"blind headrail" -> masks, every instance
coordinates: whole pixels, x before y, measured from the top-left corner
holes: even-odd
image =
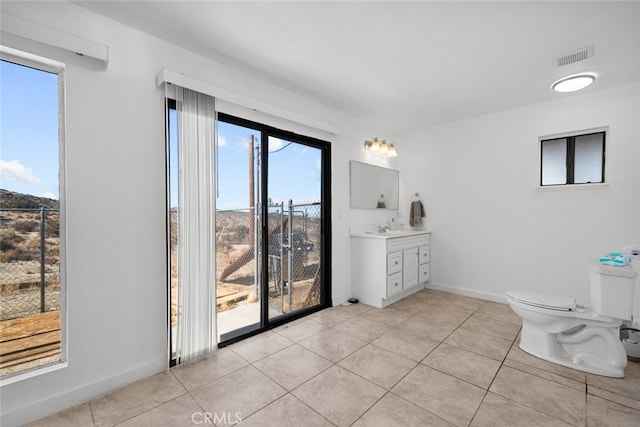
[[[156,78],[156,82],[159,87],[166,83],[179,86],[212,96],[219,100],[225,101],[248,109],[257,111],[316,129],[334,134],[339,134],[339,127],[314,118],[251,97],[186,75],[181,73],[164,68],[160,72]]]

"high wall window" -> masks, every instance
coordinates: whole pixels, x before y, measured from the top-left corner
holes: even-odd
[[[4,377],[61,361],[61,311],[64,294],[61,277],[62,246],[60,192],[60,153],[62,129],[62,93],[63,71],[61,66],[45,61],[41,63],[29,56],[22,57],[7,53],[3,47],[0,63],[0,135],[2,149],[0,153],[0,376]]]
[[[571,135],[546,139],[541,139],[541,163],[540,186],[604,183],[605,153],[605,147],[606,131]]]

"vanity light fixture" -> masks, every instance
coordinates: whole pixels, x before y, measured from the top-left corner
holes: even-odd
[[[364,145],[365,150],[368,151],[379,151],[381,147],[381,142],[376,138],[371,139],[373,140],[365,140]]]
[[[567,76],[555,81],[551,86],[554,91],[565,93],[578,91],[587,87],[593,83],[599,75],[593,72],[585,72],[583,73],[575,74]]]
[[[397,151],[393,143],[388,143],[384,140],[381,141],[376,138],[371,139],[373,140],[365,140],[364,145],[365,150],[368,151],[375,152],[388,157],[397,157],[398,155]]]
[[[388,153],[388,145],[385,140],[383,140],[380,145],[380,150],[381,154],[385,155],[385,157]]]

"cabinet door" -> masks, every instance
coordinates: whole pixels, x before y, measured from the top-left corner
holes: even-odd
[[[402,272],[402,252],[394,252],[388,254],[387,265],[387,275],[391,275],[397,273]]]
[[[414,248],[403,251],[403,289],[407,289],[418,284],[418,269],[419,261],[418,248]]]
[[[419,282],[422,283],[429,281],[430,277],[430,263],[425,263],[427,264],[420,265],[419,268]]]
[[[390,297],[401,292],[402,292],[402,273],[398,273],[388,276],[387,281],[387,297]]]
[[[427,245],[423,246],[419,246],[419,264],[424,264],[430,261],[430,247]]]

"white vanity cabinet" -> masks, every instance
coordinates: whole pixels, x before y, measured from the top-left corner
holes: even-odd
[[[363,303],[382,308],[393,303],[419,290],[424,288],[430,277],[430,232],[413,231],[404,233],[392,234],[365,233],[351,234],[351,273],[352,295]]]

